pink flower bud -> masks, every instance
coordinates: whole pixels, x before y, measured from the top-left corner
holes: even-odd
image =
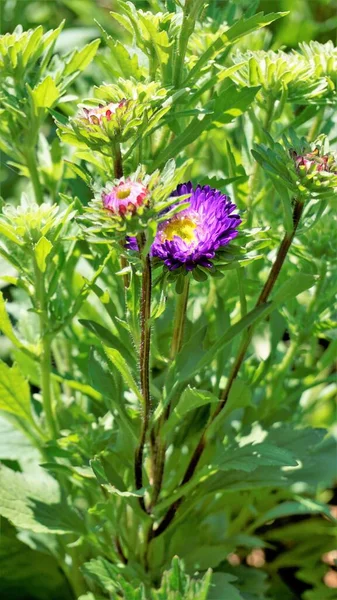
[[[110,122],[112,115],[115,114],[117,109],[123,107],[128,100],[123,99],[122,101],[115,103],[109,103],[105,105],[101,104],[96,107],[89,107],[91,108],[83,107],[83,117],[87,120],[92,124],[97,125],[102,125],[104,119]]]
[[[304,166],[307,173],[310,169],[310,171],[323,172],[334,172],[333,167],[333,157],[327,154],[320,157],[317,147],[315,150],[311,152],[304,155],[299,155],[295,152],[291,153],[295,162],[296,167],[299,168]]]
[[[143,205],[148,194],[148,190],[142,183],[128,179],[124,182],[120,182],[117,186],[114,186],[108,193],[104,192],[102,195],[102,199],[104,208],[117,215],[123,216],[127,213],[135,213],[139,207]]]

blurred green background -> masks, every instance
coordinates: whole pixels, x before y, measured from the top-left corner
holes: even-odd
[[[110,11],[118,11],[118,0],[0,0],[0,29],[1,35],[12,31],[20,24],[24,30],[42,25],[46,30],[57,27],[64,19],[66,24],[56,44],[56,52],[66,54],[102,35],[96,22],[101,23],[109,34],[125,42],[125,30],[109,15]],[[290,11],[287,16],[271,24],[260,37],[260,45],[265,49],[296,48],[301,41],[309,41],[313,39],[323,43],[331,39],[334,43],[337,38],[337,0],[231,0],[205,0],[205,13],[215,19],[220,23],[226,21],[230,23],[244,15],[249,10],[269,12],[276,11]],[[0,159],[0,196],[8,201],[15,201],[26,186],[26,182],[18,176],[16,169],[6,164],[8,158],[1,154]],[[79,98],[88,96],[88,91],[92,85],[99,85],[104,78],[104,74],[96,62],[76,81],[72,90]],[[134,5],[145,10],[160,11],[165,10],[165,3],[170,10],[175,0],[133,0]],[[88,191],[82,181],[73,181],[73,194],[81,196],[83,201],[89,199]],[[105,45],[102,38],[100,49],[100,53]],[[50,118],[49,126],[53,129],[53,124]],[[73,110],[69,103],[66,110]]]
[[[46,29],[56,27],[62,19],[66,19],[66,29],[61,36],[61,43],[66,47],[72,48],[76,44],[96,36],[99,28],[95,25],[95,19],[104,22],[104,26],[111,32],[117,33],[112,20],[107,18],[110,10],[117,10],[117,4],[116,0],[0,0],[0,13],[1,33],[11,32],[19,23],[25,28],[34,27],[41,23]],[[236,0],[237,12],[243,12],[256,2],[258,10],[271,11],[292,11],[286,19],[276,22],[272,27],[275,33],[275,42],[279,45],[284,45],[295,48],[299,42],[315,39],[323,43],[329,39],[336,40],[337,30],[337,0]],[[134,4],[139,8],[156,10],[160,10],[161,6],[160,0],[134,0]],[[222,10],[226,11],[227,0],[205,0],[210,14],[214,11]]]

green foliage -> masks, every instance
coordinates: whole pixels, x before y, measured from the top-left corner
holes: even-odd
[[[326,37],[334,25],[329,2],[318,2],[326,23],[313,20],[316,9],[303,0],[303,41],[298,46],[293,24],[299,8],[278,0],[270,14],[261,12],[266,2],[181,0],[115,1],[112,12],[92,0],[49,3],[4,1],[1,6],[7,32],[0,37],[0,136],[2,192],[0,222],[0,486],[0,512],[4,524],[0,591],[6,598],[102,600],[109,598],[132,600],[295,600],[328,600],[334,596],[328,582],[336,531],[334,488],[336,481],[335,457],[336,255],[335,249],[337,49]],[[218,249],[210,267],[171,270],[150,253],[159,226],[189,207],[190,195],[171,196],[179,183],[189,181],[216,188],[231,197],[243,221],[236,240]],[[104,208],[101,196],[135,183],[144,185],[147,199],[123,214]],[[309,29],[320,32],[319,41],[311,41]],[[42,24],[62,23],[46,33]]]

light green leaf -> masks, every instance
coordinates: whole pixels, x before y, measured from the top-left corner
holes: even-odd
[[[42,469],[38,468],[33,472],[25,473],[15,472],[1,464],[0,469],[0,486],[1,490],[0,503],[0,515],[10,520],[16,527],[40,533],[49,533],[63,534],[71,532],[85,533],[84,521],[72,509],[61,500],[61,492],[58,484],[55,479],[45,473]]]
[[[46,269],[46,260],[51,251],[53,247],[52,243],[48,239],[43,236],[39,240],[34,249],[36,261],[39,269],[43,274]]]
[[[261,443],[259,444],[247,444],[244,446],[231,446],[225,449],[220,460],[216,465],[219,470],[226,471],[239,470],[251,472],[262,466],[274,466],[278,467],[287,466],[297,466],[298,464],[292,453],[285,449],[277,447],[267,443]]]
[[[58,98],[60,93],[54,81],[51,76],[48,76],[41,82],[32,90],[29,88],[31,96],[33,100],[35,110],[35,114],[38,114],[38,108],[51,108]]]
[[[247,19],[242,18],[226,31],[223,33],[213,42],[199,59],[191,70],[183,85],[198,78],[201,70],[206,65],[219,54],[224,51],[228,46],[241,37],[268,25],[274,21],[288,14],[284,12],[280,13],[271,13],[268,15],[263,15],[263,13],[259,13]]]
[[[9,226],[9,225],[2,222],[0,222],[0,234],[5,236],[6,237],[10,240],[18,245],[23,245],[23,243],[21,239],[15,234],[14,229]]]
[[[96,54],[98,48],[100,44],[100,39],[96,39],[87,45],[79,51],[75,50],[70,59],[67,63],[64,71],[62,75],[66,76],[70,75],[76,71],[83,71],[91,62]]]
[[[98,339],[107,346],[116,349],[123,356],[127,363],[131,368],[136,368],[136,363],[135,358],[117,336],[110,332],[107,328],[96,322],[92,320],[84,319],[80,319],[79,322],[86,328],[97,336]]]
[[[170,416],[163,429],[163,433],[166,433],[172,429],[188,412],[206,404],[219,402],[219,398],[210,392],[209,391],[192,388],[188,386],[181,395],[177,405],[171,413]]]
[[[273,297],[273,304],[282,304],[288,300],[311,288],[315,284],[316,280],[315,276],[308,274],[303,273],[299,273],[287,280],[276,292]]]
[[[326,504],[317,501],[310,498],[305,498],[297,497],[297,501],[286,501],[269,510],[258,519],[254,525],[256,529],[268,521],[293,515],[314,514],[324,514],[329,520],[336,521],[333,517],[329,508]]]
[[[270,311],[270,304],[265,304],[260,306],[256,307],[236,323],[229,328],[205,354],[196,367],[196,372],[200,369],[208,365],[220,351],[238,335],[252,325],[258,320],[264,317]]]
[[[13,329],[10,319],[6,310],[6,304],[1,291],[0,294],[0,330],[13,344],[15,346],[22,349],[23,345],[22,342],[18,339]]]
[[[201,134],[205,130],[216,126],[216,122],[228,123],[241,114],[246,110],[253,100],[259,88],[239,88],[233,84],[215,99],[212,108],[212,113],[206,115],[201,119],[195,117],[179,136],[175,138],[155,160],[153,167],[154,169],[160,166],[173,157],[175,158],[183,149],[197,139]]]
[[[213,584],[210,588],[207,598],[209,600],[220,600],[221,597],[225,600],[244,600],[244,599],[240,592],[231,582],[238,580],[235,576],[226,573],[220,572],[215,572],[212,580]]]
[[[118,575],[120,575],[120,569],[116,566],[109,562],[103,558],[99,557],[99,558],[91,560],[83,565],[81,569],[85,575],[94,581],[98,586],[102,588],[105,592],[114,593],[119,590],[119,586],[117,582]]]
[[[32,418],[30,402],[30,392],[28,383],[16,364],[11,369],[8,365],[1,361],[0,364],[0,410],[4,410],[13,414],[19,417],[22,417],[32,422]]]
[[[122,491],[118,489],[114,486],[110,484],[102,484],[102,487],[109,493],[123,497],[136,497],[138,498],[144,496],[144,490],[142,489],[135,491]]]
[[[111,362],[118,370],[122,376],[125,383],[130,390],[132,390],[139,400],[143,403],[143,398],[134,379],[128,364],[119,351],[113,348],[103,345],[104,350]]]
[[[15,460],[19,461],[23,457],[31,459],[39,460],[40,456],[38,451],[32,444],[28,438],[19,430],[15,426],[11,421],[0,415],[0,460]]]
[[[252,392],[245,382],[237,378],[233,383],[228,398],[227,403],[223,411],[226,415],[234,410],[245,407],[251,405]]]
[[[40,45],[41,39],[43,35],[43,28],[40,24],[32,33],[26,46],[22,54],[22,63],[25,67],[32,56],[37,49]],[[39,50],[38,54],[42,53],[43,45]]]

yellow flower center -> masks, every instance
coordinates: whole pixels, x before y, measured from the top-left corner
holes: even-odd
[[[130,194],[131,190],[129,187],[122,187],[118,189],[116,193],[118,199],[123,199],[127,198]]]
[[[188,217],[179,217],[173,218],[167,223],[162,232],[165,239],[171,241],[176,236],[180,237],[184,242],[190,243],[195,240],[195,233],[194,231],[198,225]]]

